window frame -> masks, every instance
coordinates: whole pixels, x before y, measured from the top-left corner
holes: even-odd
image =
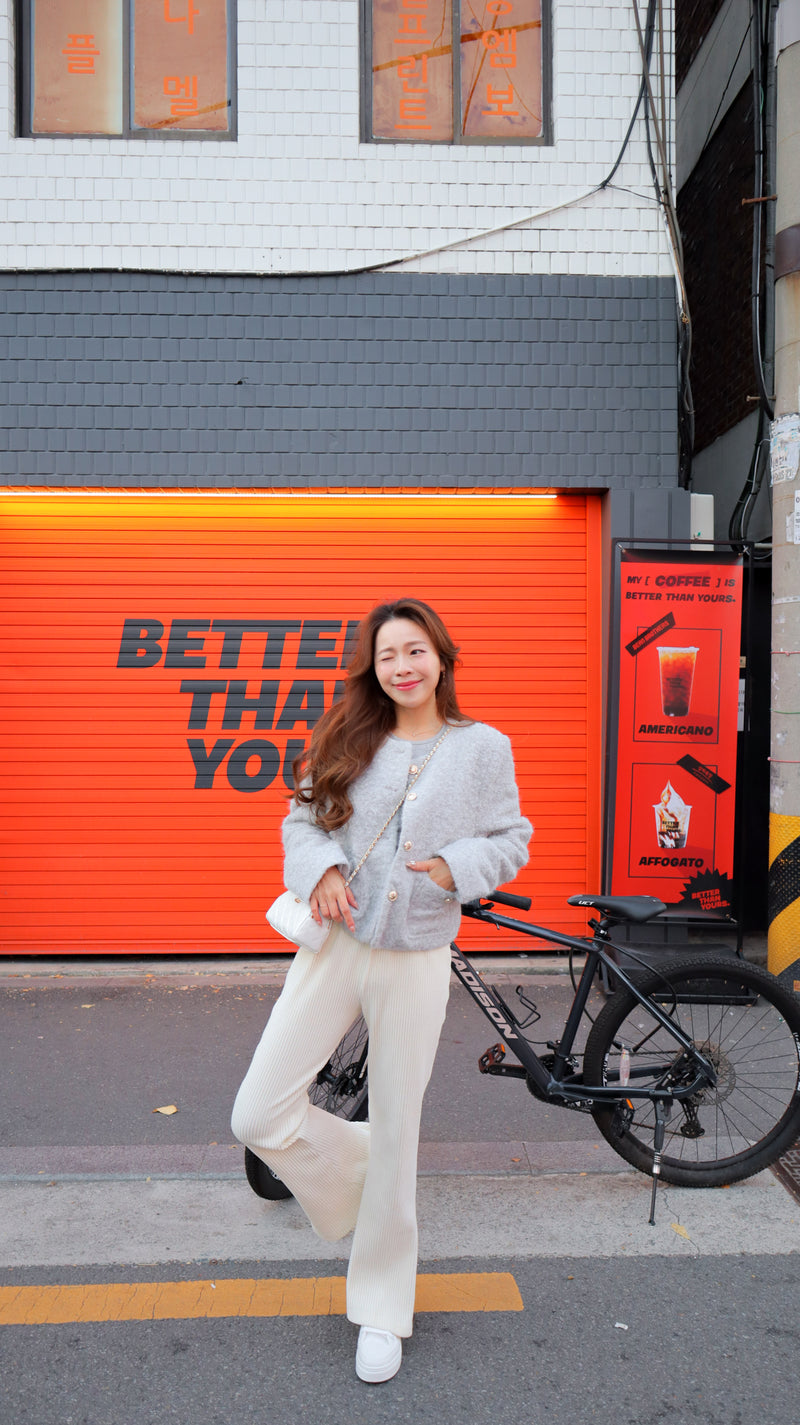
[[[372,145],[408,147],[427,145],[439,147],[551,147],[554,143],[552,121],[552,0],[541,0],[542,34],[542,134],[534,137],[522,136],[518,138],[479,136],[466,136],[460,132],[461,117],[460,110],[461,89],[457,74],[453,74],[453,136],[446,139],[421,139],[374,136],[372,131],[372,0],[360,0],[359,62],[360,66],[360,142]],[[452,0],[453,47],[452,63],[460,52],[460,7],[463,0]]]
[[[33,81],[32,0],[16,0],[13,13],[13,34],[15,53],[17,137],[36,140],[61,140],[84,139],[109,142],[134,139],[160,143],[166,141],[234,142],[238,137],[238,23],[237,0],[228,0],[228,60],[230,125],[227,131],[202,129],[142,128],[132,123],[133,97],[132,68],[134,15],[132,0],[123,0],[122,87],[122,104],[123,122],[119,133],[34,131],[32,125]]]

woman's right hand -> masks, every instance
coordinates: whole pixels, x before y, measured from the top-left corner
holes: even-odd
[[[312,916],[317,923],[321,924],[323,918],[335,921],[344,921],[351,933],[356,932],[351,910],[359,908],[355,897],[338,868],[332,867],[325,872],[316,885],[310,896],[310,905]]]

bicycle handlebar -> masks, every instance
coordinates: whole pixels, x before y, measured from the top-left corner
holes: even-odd
[[[526,911],[530,911],[532,904],[531,897],[521,896],[495,890],[488,895],[466,903],[462,908],[469,914],[469,908],[480,908],[482,902],[495,902]]]

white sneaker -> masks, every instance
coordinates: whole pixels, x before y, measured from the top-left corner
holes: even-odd
[[[370,1383],[379,1383],[391,1379],[399,1370],[402,1359],[402,1339],[391,1332],[362,1325],[359,1335],[356,1359],[356,1373],[361,1380]]]

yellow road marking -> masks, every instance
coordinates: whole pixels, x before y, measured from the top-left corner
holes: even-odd
[[[0,1287],[0,1325],[27,1325],[208,1318],[344,1315],[345,1311],[345,1277],[279,1279],[227,1279],[187,1281]],[[523,1310],[523,1302],[513,1274],[501,1273],[428,1274],[418,1275],[415,1308],[419,1312],[490,1312]]]

